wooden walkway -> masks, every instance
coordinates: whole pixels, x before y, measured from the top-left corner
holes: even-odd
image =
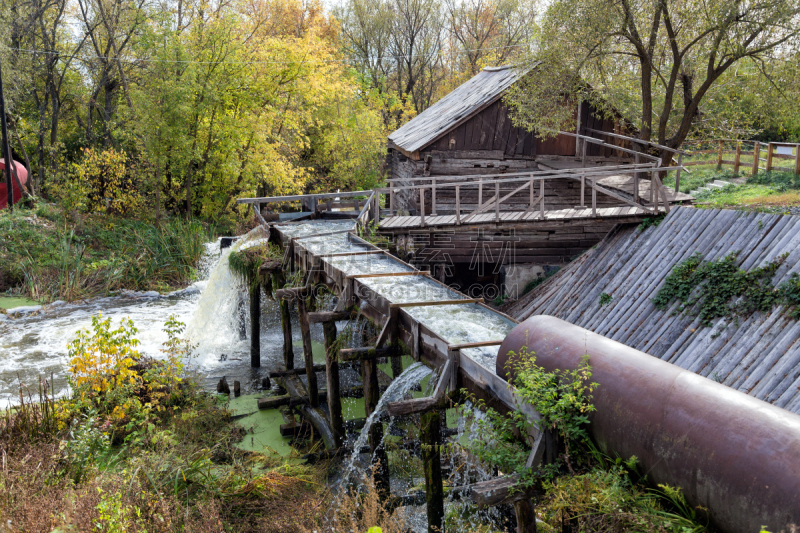
[[[380,225],[380,229],[394,229],[417,228],[435,226],[448,226],[484,224],[497,224],[527,222],[558,221],[599,219],[626,217],[640,217],[645,215],[652,214],[651,210],[641,207],[623,206],[621,207],[597,208],[595,214],[591,208],[580,208],[545,211],[543,216],[540,212],[527,212],[519,211],[515,212],[485,213],[474,216],[462,215],[460,222],[455,215],[433,216],[424,216],[424,223],[421,216],[393,216],[383,219]],[[663,206],[659,211],[664,212]]]

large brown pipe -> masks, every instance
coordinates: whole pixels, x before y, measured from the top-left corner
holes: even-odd
[[[530,318],[513,329],[503,342],[497,360],[497,374],[507,379],[506,363],[526,345],[538,365],[549,371],[576,368],[588,352],[593,381],[599,384],[594,394],[590,431],[597,444],[606,453],[626,458],[636,455],[642,470],[651,482],[680,487],[690,504],[706,508],[714,525],[727,532],[757,533],[763,525],[771,532],[800,531],[794,527],[800,526],[800,416],[762,401],[607,338],[554,317],[539,315]]]

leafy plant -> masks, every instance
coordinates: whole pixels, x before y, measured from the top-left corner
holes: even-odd
[[[517,390],[518,397],[533,406],[542,418],[536,424],[539,431],[552,431],[558,435],[566,450],[562,458],[570,465],[570,450],[576,450],[590,441],[586,427],[589,415],[594,409],[592,402],[592,393],[598,384],[591,382],[591,368],[586,355],[577,369],[548,372],[535,363],[535,358],[525,345],[518,353],[510,352],[510,368],[514,377],[509,381]],[[525,465],[530,449],[518,439],[518,434],[527,435],[533,427],[533,423],[518,409],[502,415],[488,407],[481,401],[477,401],[474,408],[465,408],[465,413],[479,429],[473,433],[477,436],[469,442],[468,448],[486,463],[496,466],[506,472],[514,472],[520,475],[520,486],[529,487],[536,483],[542,473],[548,476],[554,475],[558,468],[558,463],[538,473]],[[486,415],[477,415],[482,410]]]
[[[790,316],[800,320],[800,277],[794,274],[777,288],[770,282],[777,270],[784,262],[788,254],[783,255],[763,266],[745,272],[737,266],[738,252],[733,252],[716,261],[704,261],[702,254],[697,253],[675,266],[667,277],[663,286],[652,301],[657,308],[664,310],[674,301],[680,302],[674,313],[690,312],[700,318],[703,325],[709,327],[716,318],[747,316],[757,311],[767,312],[775,306],[782,304],[791,307]]]
[[[610,294],[604,292],[600,294],[599,300],[599,304],[601,307],[606,305],[612,302],[613,298]]]

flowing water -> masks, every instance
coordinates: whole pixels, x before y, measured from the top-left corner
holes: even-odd
[[[219,242],[209,242],[198,267],[198,280],[186,289],[167,295],[127,292],[119,296],[95,298],[90,300],[46,307],[41,313],[0,321],[0,408],[18,402],[20,383],[36,392],[40,375],[49,378],[52,372],[56,392],[62,395],[68,392],[65,376],[68,354],[67,345],[81,329],[90,329],[92,317],[99,313],[112,319],[112,324],[117,325],[122,317],[131,318],[138,330],[139,352],[158,358],[163,343],[167,338],[163,330],[164,323],[171,314],[187,325],[186,335],[196,346],[196,357],[189,363],[209,389],[225,374],[229,380],[240,380],[245,388],[282,359],[282,336],[276,302],[264,299],[262,321],[262,371],[250,369],[249,342],[240,325],[243,315],[238,306],[243,293],[227,266],[227,258],[232,249],[241,249],[261,243],[266,235],[259,229],[238,240],[232,248],[220,251]]]
[[[366,445],[369,434],[369,429],[375,421],[379,418],[387,403],[400,400],[409,390],[417,385],[427,376],[431,374],[431,370],[421,363],[417,362],[408,367],[398,378],[394,379],[380,399],[375,409],[367,419],[365,425],[353,446],[353,450],[343,470],[342,481],[348,481],[355,471],[355,467],[362,448]]]

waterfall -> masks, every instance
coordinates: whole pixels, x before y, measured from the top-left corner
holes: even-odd
[[[243,236],[230,247],[220,251],[220,256],[209,276],[196,307],[187,326],[186,335],[191,342],[197,345],[196,351],[201,365],[212,366],[222,353],[229,353],[236,348],[246,351],[245,341],[239,338],[239,308],[242,295],[242,285],[229,268],[228,258],[231,252],[245,249],[253,246],[267,244],[268,235],[262,226],[258,226]]]

